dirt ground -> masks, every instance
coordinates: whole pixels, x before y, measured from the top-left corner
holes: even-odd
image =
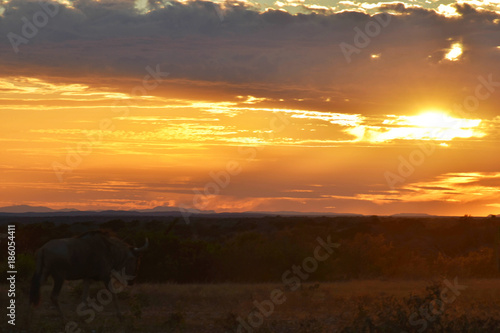
[[[94,306],[83,307],[78,311],[82,288],[80,282],[69,282],[64,285],[60,298],[60,304],[65,316],[64,321],[49,301],[50,283],[42,288],[42,303],[35,310],[28,305],[28,283],[19,285],[16,296],[16,327],[9,325],[4,320],[1,327],[2,332],[80,332],[298,332],[355,332],[366,326],[374,325],[373,332],[385,332],[398,331],[397,327],[408,327],[417,331],[424,326],[422,318],[428,322],[424,328],[434,332],[438,320],[440,327],[445,327],[445,322],[460,319],[466,325],[479,325],[463,331],[481,332],[488,321],[490,326],[500,319],[500,313],[497,305],[500,298],[500,280],[462,280],[452,278],[431,280],[407,281],[387,281],[377,280],[303,284],[296,290],[288,290],[281,284],[201,284],[197,285],[159,284],[137,284],[118,293],[120,307],[125,318],[119,322],[109,296],[98,282],[92,285],[90,294],[94,301]],[[419,317],[410,318],[412,303],[416,300],[427,306],[427,302],[434,304],[433,294],[435,299],[446,296],[446,302],[435,303],[440,310],[438,319]],[[0,294],[7,295],[6,285],[0,285]],[[425,287],[435,286],[434,294]],[[451,285],[460,286],[457,290],[449,290]]]

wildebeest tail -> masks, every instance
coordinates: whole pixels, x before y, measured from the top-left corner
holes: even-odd
[[[40,289],[42,281],[41,282],[42,277],[43,261],[43,250],[40,250],[36,255],[36,269],[34,274],[33,275],[31,283],[30,292],[30,304],[36,306],[40,303]]]

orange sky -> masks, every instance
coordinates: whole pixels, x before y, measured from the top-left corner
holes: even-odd
[[[46,29],[15,54],[6,40],[0,44],[0,139],[2,146],[0,165],[0,206],[23,204],[59,208],[96,209],[132,209],[179,205],[217,211],[282,211],[337,212],[370,214],[421,213],[444,215],[484,215],[500,213],[499,103],[500,99],[499,47],[493,42],[500,34],[500,16],[490,8],[448,16],[441,11],[407,9],[391,12],[393,22],[347,63],[339,45],[342,41],[354,45],[355,27],[364,27],[374,16],[347,17],[345,13],[307,14],[308,25],[301,16],[257,11],[249,7],[227,10],[221,22],[213,12],[188,4],[179,5],[182,10],[197,10],[211,18],[206,29],[195,29],[191,26],[170,27],[172,36],[158,36],[139,25],[134,37],[119,30],[93,28],[72,27],[76,37],[56,34],[58,25],[69,24],[57,15],[52,30]],[[243,10],[255,16],[248,21],[231,21],[231,15],[240,15]],[[135,15],[155,22],[154,11]],[[424,19],[435,25],[432,31],[420,23]],[[316,20],[329,21],[332,26],[324,29]],[[150,75],[154,71],[163,73],[157,82]],[[76,16],[85,9],[72,8]]]

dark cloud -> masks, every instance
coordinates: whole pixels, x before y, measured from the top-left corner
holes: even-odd
[[[0,20],[0,75],[20,75],[68,78],[78,82],[92,76],[105,80],[121,78],[141,80],[145,73],[145,67],[158,65],[170,74],[169,79],[222,84],[237,95],[249,90],[258,92],[263,96],[277,98],[305,98],[304,104],[330,99],[324,108],[336,107],[336,111],[381,113],[389,107],[395,112],[402,107],[425,102],[449,104],[460,101],[474,90],[478,75],[496,74],[500,53],[497,48],[500,32],[497,13],[476,10],[468,5],[455,5],[461,17],[445,18],[432,10],[398,4],[382,5],[382,9],[392,12],[390,23],[368,40],[363,47],[355,46],[356,27],[364,31],[376,18],[360,12],[341,12],[333,14],[292,14],[275,10],[262,12],[241,3],[227,4],[223,8],[210,2],[198,1],[186,3],[169,2],[166,6],[149,0],[149,13],[142,14],[131,1],[101,2],[82,0],[74,2],[72,7],[59,6],[59,13],[49,20],[28,43],[19,45],[19,53],[14,53],[7,34],[14,33],[22,36],[23,16],[31,20],[41,9],[37,2],[14,0],[4,5],[6,10]],[[442,61],[453,40],[464,44],[464,53],[460,62]],[[356,47],[359,52],[351,54],[349,64],[339,45],[343,42]],[[484,112],[488,113],[497,99],[493,98],[483,103]],[[378,59],[371,58],[371,54],[380,54]]]

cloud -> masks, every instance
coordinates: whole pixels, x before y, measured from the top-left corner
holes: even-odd
[[[218,83],[221,91],[234,96],[247,95],[262,98],[291,100],[292,96],[299,99],[289,103],[327,111],[341,110],[351,113],[385,113],[406,114],[400,107],[415,108],[423,100],[450,105],[464,94],[464,90],[473,89],[476,76],[492,73],[499,54],[498,46],[499,15],[494,11],[477,10],[467,4],[455,6],[459,16],[447,17],[431,9],[394,3],[381,3],[378,9],[393,12],[390,23],[359,52],[351,55],[352,63],[348,64],[339,44],[343,42],[355,46],[356,27],[363,31],[374,17],[362,12],[308,13],[293,14],[273,9],[264,11],[247,3],[224,3],[224,19],[220,20],[213,3],[198,1],[184,3],[172,1],[160,6],[150,3],[147,11],[138,10],[133,2],[125,1],[100,2],[86,0],[73,2],[71,6],[60,4],[58,13],[25,44],[19,45],[19,53],[14,53],[8,38],[0,38],[0,70],[3,75],[20,75],[56,81],[68,80],[97,86],[101,81],[125,91],[144,78],[146,66],[157,66],[169,73],[170,87],[166,84],[154,94],[165,95],[177,90],[206,91]],[[24,0],[14,0],[4,4],[5,11],[0,20],[0,37],[12,32],[22,36],[23,17],[30,19],[42,9],[38,3]],[[452,64],[442,61],[453,43],[449,40],[460,40],[464,54]],[[485,114],[491,114],[491,106],[499,100],[497,96],[483,103]]]

